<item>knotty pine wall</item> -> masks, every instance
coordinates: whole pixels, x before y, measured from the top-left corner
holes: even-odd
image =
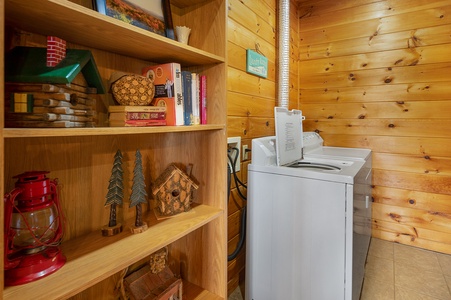
[[[319,132],[327,145],[336,146],[369,148],[373,150],[373,237],[445,253],[451,253],[451,2],[435,0],[389,0],[385,1],[365,0],[334,1],[328,0],[302,0],[298,2],[299,26],[299,95],[300,107],[306,117],[303,129]]]
[[[228,137],[240,136],[242,145],[248,145],[250,149],[252,139],[263,136],[274,135],[274,107],[277,102],[277,44],[278,20],[277,16],[278,4],[276,0],[229,0],[228,23],[228,50],[227,119]],[[239,239],[239,230],[242,211],[247,202],[240,198],[234,183],[232,183],[232,190],[228,205],[228,251],[230,255],[235,250]],[[257,49],[268,58],[268,77],[265,79],[246,73],[246,49]],[[245,273],[245,249],[242,249],[236,259],[228,263],[228,287],[229,293],[239,285],[243,287]],[[297,16],[296,3],[292,2],[290,11],[294,26],[291,31],[295,38],[292,42],[292,54],[290,72],[290,81],[297,82],[298,51],[296,45],[298,40],[297,35],[298,20]],[[248,160],[241,162],[241,171],[237,173],[243,183],[247,183],[247,168],[251,158],[251,153]],[[296,84],[292,84],[290,92],[297,104],[298,90],[294,88]],[[242,193],[246,196],[246,188],[241,188]]]

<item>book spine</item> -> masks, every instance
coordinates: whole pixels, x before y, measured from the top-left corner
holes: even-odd
[[[134,112],[166,112],[166,108],[165,107],[151,106],[123,106],[118,105],[114,106],[109,106],[108,110],[110,114],[111,113],[115,113]]]
[[[193,125],[199,125],[200,123],[200,118],[199,97],[199,75],[196,73],[192,73],[192,109],[193,121]]]
[[[184,125],[184,101],[183,97],[182,80],[182,73],[180,64],[176,63],[178,64],[174,64],[174,78],[175,78],[174,82],[175,104],[175,112],[176,120],[175,125]]]
[[[184,125],[191,125],[193,124],[192,103],[192,73],[188,71],[182,71],[182,82],[183,90],[184,112]]]
[[[163,126],[167,125],[167,124],[166,120],[132,120],[122,121],[116,120],[114,121],[110,121],[109,123],[110,127],[119,127],[123,126],[132,127],[137,127],[156,126]]]
[[[145,113],[140,112],[134,113],[136,112],[127,112],[126,115],[126,119],[131,120],[140,119],[159,120],[165,120],[166,114],[165,112],[143,112]]]
[[[110,113],[110,119],[123,120],[165,120],[166,116],[166,112],[126,112],[124,113]]]
[[[207,124],[207,91],[206,87],[207,83],[206,75],[200,75],[199,94],[200,102],[199,107],[200,105],[200,123],[203,124]]]

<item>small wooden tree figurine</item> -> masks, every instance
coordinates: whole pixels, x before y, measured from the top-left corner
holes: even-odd
[[[140,233],[144,231],[148,228],[146,223],[142,221],[142,203],[147,203],[147,193],[145,189],[146,186],[144,181],[144,177],[142,165],[142,158],[141,153],[137,149],[135,157],[135,163],[133,179],[132,192],[130,198],[130,207],[136,207],[136,217],[134,227],[133,225],[131,229],[133,233]]]
[[[122,158],[122,154],[119,149],[115,154],[111,177],[109,181],[108,192],[106,196],[106,201],[105,206],[110,205],[110,215],[108,224],[102,228],[102,236],[111,236],[120,233],[122,230],[122,224],[117,222],[116,211],[116,207],[123,204],[123,179]]]

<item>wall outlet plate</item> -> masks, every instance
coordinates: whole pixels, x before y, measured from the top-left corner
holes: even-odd
[[[248,150],[248,145],[243,145],[242,148],[242,153],[243,161],[246,160],[250,159],[249,158],[249,154],[247,150]]]
[[[227,153],[232,159],[232,163],[235,159],[236,156],[237,158],[234,168],[235,166],[235,172],[239,172],[240,170],[240,165],[241,159],[240,161],[241,145],[241,137],[229,137],[227,140],[228,144]],[[227,161],[231,168],[230,162],[228,158],[227,157]],[[234,148],[238,149],[238,151],[234,150]],[[234,171],[231,167],[232,172]]]

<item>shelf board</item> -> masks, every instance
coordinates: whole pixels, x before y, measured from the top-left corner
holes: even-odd
[[[214,64],[225,62],[225,58],[193,47],[126,23],[77,4],[64,0],[35,0],[31,1],[13,0],[5,0],[5,18],[9,24],[30,32],[38,32],[43,35],[53,35],[74,43],[123,55],[138,58],[149,61],[161,63],[176,61],[185,67],[197,65]]]
[[[57,137],[80,136],[94,136],[117,135],[147,134],[164,133],[189,132],[217,130],[225,129],[225,124],[212,125],[177,126],[166,126],[144,127],[107,127],[85,128],[7,128],[3,129],[3,138],[21,138],[44,137]]]
[[[39,280],[22,285],[4,288],[3,299],[63,299],[73,296],[91,286],[126,268],[130,265],[148,256],[154,252],[221,216],[225,212],[217,208],[205,205],[197,205],[187,212],[168,219],[157,221],[153,213],[143,220],[149,225],[149,229],[142,233],[132,234],[129,229],[129,225],[125,224],[123,232],[111,237],[103,237],[100,229],[85,236],[64,242],[61,247],[63,252],[67,259],[66,263],[61,269],[50,275]],[[213,295],[199,288],[189,299],[202,299],[201,295]],[[128,223],[134,223],[133,219]]]
[[[204,289],[203,289],[198,286],[186,281],[183,281],[183,299],[204,300],[224,300],[224,298],[223,298]]]

